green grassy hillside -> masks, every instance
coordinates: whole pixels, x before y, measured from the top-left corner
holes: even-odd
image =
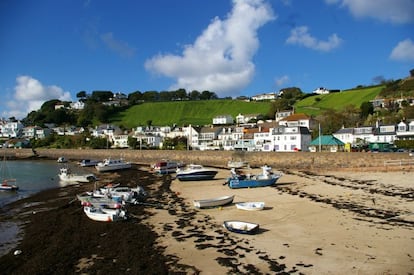
[[[171,125],[175,124],[180,126],[189,124],[198,125],[203,125],[212,124],[212,119],[218,115],[230,115],[234,118],[239,114],[258,114],[267,115],[271,107],[272,102],[248,102],[236,100],[209,100],[207,101],[186,101],[164,102],[150,102],[139,105],[135,105],[111,118],[111,122],[129,128],[140,126],[146,126],[150,120],[152,125]],[[317,115],[324,111],[329,109],[340,110],[346,106],[351,104],[358,108],[360,107],[361,103],[374,99],[384,86],[375,86],[371,87],[344,91],[325,95],[317,95],[306,98],[296,103],[295,108],[295,113],[304,113],[310,115]]]
[[[295,104],[295,113],[304,113],[310,115],[317,115],[324,111],[329,109],[340,110],[348,105],[352,105],[358,108],[360,107],[361,103],[369,101],[375,98],[380,92],[383,88],[383,86],[375,86],[371,87],[358,89],[346,90],[337,93],[333,93],[325,95],[317,95],[306,98],[300,101]]]
[[[122,125],[129,128],[139,126],[144,126],[148,124],[148,121],[152,121],[152,125],[171,125],[175,124],[180,126],[189,124],[198,125],[203,125],[212,124],[213,116],[230,114],[234,118],[239,114],[261,114],[265,115],[270,111],[271,102],[248,102],[236,100],[209,100],[207,101],[184,101],[166,102],[146,103],[134,106],[112,118],[111,121],[116,124]]]

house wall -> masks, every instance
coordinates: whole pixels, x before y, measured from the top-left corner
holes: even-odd
[[[149,165],[161,159],[172,159],[189,163],[198,163],[218,167],[227,167],[227,162],[235,157],[242,158],[250,163],[251,167],[259,167],[265,164],[272,166],[275,170],[280,169],[320,169],[327,170],[341,168],[356,168],[360,170],[377,171],[381,169],[391,169],[393,168],[384,166],[384,161],[393,160],[409,159],[409,154],[389,153],[385,153],[339,152],[335,153],[323,152],[314,153],[306,152],[285,152],[281,153],[273,152],[243,152],[221,151],[184,151],[162,150],[130,150],[126,149],[122,150],[112,149],[108,150],[70,149],[35,149],[40,156],[55,159],[63,155],[70,160],[80,160],[84,158],[95,159],[102,159],[110,157],[115,158],[123,157],[125,159],[134,162],[138,164]],[[7,155],[23,158],[33,156],[32,149],[7,149]],[[401,166],[405,169],[414,169],[414,166]]]

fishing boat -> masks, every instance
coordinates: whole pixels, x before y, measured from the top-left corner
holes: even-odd
[[[1,183],[0,186],[0,191],[16,191],[20,188],[16,185],[17,181],[15,178],[11,178],[10,173],[11,175],[11,173],[7,164],[7,160],[5,152],[4,154],[2,164],[1,163],[0,178]]]
[[[118,159],[114,159],[108,158],[103,161],[98,163],[95,167],[96,168],[98,172],[104,172],[117,170],[128,169],[132,167],[132,165],[131,163],[124,160],[122,158]]]
[[[214,198],[208,199],[194,200],[193,203],[196,208],[208,208],[222,206],[227,205],[233,202],[234,198],[234,195],[230,195],[232,196],[225,196]]]
[[[178,168],[176,174],[176,178],[181,181],[193,181],[210,180],[214,179],[214,178],[218,172],[217,170],[211,169],[198,164],[188,164],[184,169]]]
[[[169,174],[174,173],[178,170],[177,169],[182,167],[185,165],[181,162],[180,162],[169,160],[162,160],[152,165],[152,171],[159,174]]]
[[[235,169],[231,169],[231,177],[227,179],[227,183],[229,187],[233,189],[238,188],[245,188],[264,187],[274,185],[281,176],[281,174],[275,174],[271,171],[271,167],[265,165],[262,168],[262,173],[255,175],[241,175],[237,173]]]
[[[65,167],[61,167],[58,175],[60,180],[64,182],[83,183],[91,182],[97,179],[94,174],[86,174],[82,175],[73,173],[72,172],[69,168]]]
[[[85,206],[84,208],[84,212],[87,216],[89,218],[95,221],[111,222],[124,220],[127,218],[125,210],[117,209],[115,211],[109,210],[105,210],[105,209],[101,207]]]
[[[240,202],[235,204],[237,209],[250,211],[254,211],[263,210],[265,205],[265,203],[263,202]]]
[[[59,163],[65,163],[69,161],[63,156],[62,156],[58,158],[57,161]]]
[[[223,227],[232,232],[233,232],[241,234],[254,234],[258,233],[259,229],[259,224],[248,222],[233,220],[227,220],[229,221],[224,221],[223,226]]]
[[[100,161],[96,160],[86,159],[84,159],[79,162],[79,166],[84,167],[89,167],[97,165]]]

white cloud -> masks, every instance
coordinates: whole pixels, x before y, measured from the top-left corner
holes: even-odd
[[[185,47],[181,55],[168,54],[155,56],[145,62],[146,69],[165,76],[176,79],[176,83],[170,88],[174,89],[183,88],[187,90],[208,90],[220,96],[236,96],[245,87],[249,84],[253,77],[255,69],[252,59],[259,46],[257,34],[259,28],[275,18],[271,7],[262,0],[233,0],[233,8],[225,20],[214,18],[210,24],[201,34],[194,43]]]
[[[36,79],[29,76],[20,76],[15,79],[17,83],[14,89],[14,98],[6,103],[9,110],[4,114],[8,117],[15,117],[19,119],[26,117],[26,115],[32,111],[38,110],[44,102],[53,99],[58,99],[64,101],[71,101],[71,97],[69,92],[65,92],[62,88],[53,85],[51,86],[45,86],[40,82]]]
[[[358,18],[369,17],[382,21],[402,24],[412,22],[414,22],[414,0],[364,0],[324,0],[328,4],[335,4],[340,3],[341,6],[348,8],[352,15]]]
[[[312,36],[308,31],[308,26],[301,26],[293,29],[291,31],[290,37],[285,42],[289,44],[294,44],[301,45],[307,48],[313,49],[315,50],[327,52],[339,47],[343,40],[335,34],[330,35],[327,41],[319,40]]]
[[[414,61],[414,44],[412,40],[410,39],[406,39],[404,40],[399,42],[397,45],[392,51],[390,55],[390,59],[398,61]]]
[[[280,87],[284,85],[290,81],[289,77],[287,75],[283,75],[285,76],[282,76],[276,79],[275,82],[278,88],[279,87]]]
[[[112,32],[110,32],[101,35],[101,39],[107,47],[116,53],[123,57],[133,57],[135,54],[135,49],[128,45],[128,43],[120,40],[116,40],[114,37]]]

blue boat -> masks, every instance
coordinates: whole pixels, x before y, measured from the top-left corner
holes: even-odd
[[[233,189],[240,188],[247,188],[264,187],[274,185],[281,176],[281,174],[275,174],[271,172],[271,168],[267,166],[262,166],[262,173],[257,175],[243,175],[236,173],[235,169],[231,169],[231,177],[227,181],[228,186]]]

